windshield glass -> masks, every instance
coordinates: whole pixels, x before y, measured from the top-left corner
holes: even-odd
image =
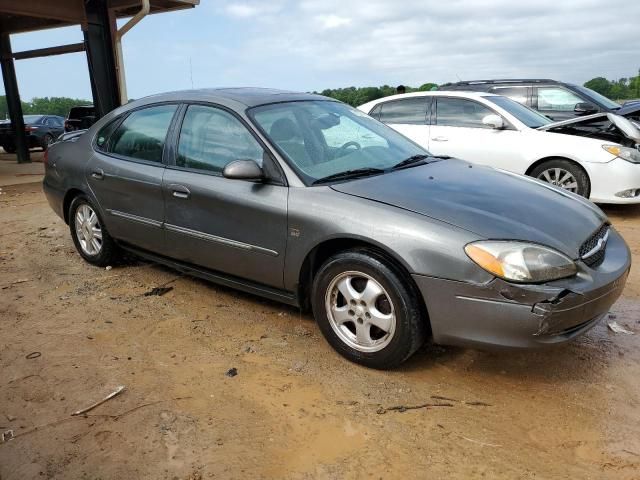
[[[486,99],[502,108],[522,122],[528,127],[533,128],[537,128],[547,124],[552,123],[552,120],[536,111],[507,97],[501,96],[487,96]]]
[[[29,124],[38,123],[41,121],[42,117],[41,115],[24,115],[23,117],[23,121],[25,124]]]
[[[382,123],[378,122],[362,112],[342,103],[330,101],[299,101],[259,106],[248,111],[254,122],[280,152],[308,185],[321,178],[356,169],[389,169],[401,161],[415,155],[427,155],[427,151]]]
[[[606,108],[614,110],[619,109],[621,106],[617,103],[595,91],[588,88],[582,86],[576,85],[575,88],[585,94],[591,97],[598,102],[605,106]]]

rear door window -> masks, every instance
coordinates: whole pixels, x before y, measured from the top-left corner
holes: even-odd
[[[505,96],[513,100],[525,105],[529,105],[529,88],[525,86],[511,86],[507,87],[492,87],[489,92],[499,95]]]
[[[426,125],[426,120],[428,97],[416,97],[386,102],[382,104],[378,120],[387,124],[401,124]]]
[[[473,128],[493,128],[482,123],[482,119],[488,115],[495,114],[495,112],[477,102],[460,98],[456,98],[438,97],[436,111],[436,125],[443,126],[447,126]]]
[[[134,159],[162,163],[163,152],[166,136],[173,117],[178,105],[171,105],[160,105],[135,111],[127,117],[111,136],[108,143],[108,151],[114,154]],[[100,147],[100,134],[97,140],[98,147]]]
[[[552,111],[565,111],[563,112],[573,111],[577,103],[584,102],[584,99],[566,89],[559,87],[538,87],[537,92],[537,101],[539,110]]]

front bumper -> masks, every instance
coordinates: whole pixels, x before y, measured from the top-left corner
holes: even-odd
[[[609,310],[622,293],[631,266],[631,254],[622,237],[612,228],[603,263],[592,269],[583,264],[579,263],[579,273],[574,277],[538,285],[521,285],[509,283],[497,278],[486,284],[481,285],[417,275],[413,277],[425,300],[435,343],[451,345],[468,346],[514,347],[527,348],[560,343],[573,339],[593,327]]]
[[[606,163],[584,163],[583,165],[587,170],[591,183],[591,189],[590,200],[595,203],[614,204],[636,204],[640,203],[640,196],[636,196],[627,198],[616,196],[616,193],[622,192],[628,190],[640,190],[640,164],[635,164],[619,158]]]

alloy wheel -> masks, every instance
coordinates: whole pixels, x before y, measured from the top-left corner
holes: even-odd
[[[393,338],[396,326],[396,317],[392,300],[382,285],[372,277],[364,273],[356,271],[349,271],[340,274],[333,278],[326,291],[325,300],[326,310],[330,325],[339,338],[350,347],[361,352],[376,352],[386,347]]]
[[[84,253],[88,255],[95,256],[99,254],[102,248],[103,238],[102,229],[95,211],[88,204],[82,204],[77,208],[75,216],[75,230],[78,241]]]
[[[556,167],[541,171],[537,178],[556,186],[574,193],[578,193],[578,181],[572,173],[562,168]]]

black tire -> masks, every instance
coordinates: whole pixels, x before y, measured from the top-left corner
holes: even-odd
[[[376,252],[368,249],[356,249],[339,253],[329,258],[320,268],[314,278],[311,296],[313,313],[321,331],[329,343],[336,351],[349,360],[371,368],[388,369],[398,366],[406,360],[422,346],[427,336],[428,328],[428,320],[423,313],[416,289],[401,271]],[[334,298],[328,290],[333,290],[332,283],[346,272],[362,272],[377,282],[385,291],[381,296],[384,301],[389,297],[391,312],[395,314],[395,326],[393,335],[388,335],[384,348],[374,352],[362,351],[350,345],[340,337],[332,325],[326,302],[328,298]],[[369,333],[373,327],[368,326]],[[358,327],[352,322],[354,329]]]
[[[15,146],[9,145],[3,145],[3,147],[2,147],[6,153],[11,154],[17,153],[16,152],[17,150]]]
[[[546,161],[537,166],[530,172],[530,176],[537,178],[548,183],[554,183],[549,181],[549,178],[554,178],[553,175],[556,170],[554,169],[559,169],[568,172],[575,178],[577,185],[576,193],[588,199],[590,195],[590,181],[587,173],[578,165],[568,160],[558,158]],[[547,172],[547,176],[545,178],[545,172]],[[562,185],[556,185],[562,188]]]
[[[43,138],[42,143],[42,147],[43,151],[46,151],[48,149],[49,145],[53,143],[55,141],[54,137],[50,134],[46,134]]]
[[[91,264],[101,267],[105,267],[114,263],[119,259],[119,248],[113,239],[109,234],[102,218],[97,209],[87,197],[83,195],[79,195],[73,199],[70,205],[68,214],[70,231],[75,247],[84,260]],[[84,205],[88,206],[95,214],[102,234],[101,248],[94,255],[86,251],[82,246],[76,229],[77,221],[77,211]]]

